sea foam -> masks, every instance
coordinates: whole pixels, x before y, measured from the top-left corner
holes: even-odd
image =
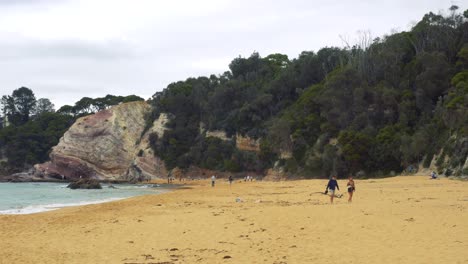
[[[125,199],[126,198],[111,198],[107,199],[99,200],[95,201],[91,201],[72,203],[62,203],[64,204],[59,203],[42,205],[32,205],[21,208],[2,210],[1,209],[0,214],[30,214],[43,212],[55,210],[66,207],[79,206],[94,204],[104,203],[109,202]]]

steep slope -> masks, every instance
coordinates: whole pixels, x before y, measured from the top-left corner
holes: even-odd
[[[35,166],[35,174],[44,177],[75,179],[82,177],[87,178],[96,178],[102,180],[127,180],[131,181],[159,177],[167,173],[163,163],[153,155],[148,145],[148,133],[143,134],[145,127],[145,115],[149,113],[151,107],[145,102],[138,102],[124,103],[91,115],[79,118],[64,135],[57,146],[53,147],[50,157],[50,161]],[[156,127],[151,128],[149,132],[156,131],[163,134],[164,129],[162,124],[157,119],[154,123]]]

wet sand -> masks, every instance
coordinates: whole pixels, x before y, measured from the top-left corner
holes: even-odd
[[[234,182],[231,188],[226,181],[219,180],[215,188],[210,187],[209,181],[194,181],[190,189],[179,189],[165,194],[144,196],[109,203],[67,208],[49,212],[27,215],[0,215],[0,263],[277,263],[468,263],[468,182],[444,179],[434,180],[419,176],[409,176],[370,180],[356,180],[356,191],[353,203],[349,204],[346,197],[335,200],[335,204],[330,205],[328,197],[319,193],[325,189],[326,180],[311,180],[276,182]],[[339,180],[340,187],[345,190],[346,180]]]

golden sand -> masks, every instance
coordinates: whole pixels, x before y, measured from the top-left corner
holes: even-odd
[[[356,191],[353,203],[348,204],[346,198],[336,199],[334,205],[330,205],[328,197],[319,193],[325,189],[326,180],[312,180],[277,182],[235,182],[231,187],[224,181],[218,181],[216,188],[211,188],[208,181],[197,182],[189,189],[182,189],[159,195],[151,195],[103,204],[66,208],[55,211],[28,215],[0,215],[0,263],[349,263],[468,263],[468,182],[444,179],[430,180],[426,177],[408,176],[374,180],[356,180]],[[345,189],[346,181],[340,179],[339,184]]]

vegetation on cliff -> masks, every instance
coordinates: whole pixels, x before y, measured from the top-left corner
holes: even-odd
[[[2,117],[3,115],[9,123],[8,125],[4,124],[0,129],[0,161],[0,174],[7,174],[22,171],[29,168],[36,163],[41,163],[46,161],[51,148],[57,144],[62,136],[78,117],[93,113],[119,103],[132,101],[143,100],[142,98],[132,95],[126,97],[107,95],[106,97],[93,99],[85,97],[79,101],[73,106],[63,106],[57,111],[54,110],[54,106],[49,99],[43,98],[36,100],[34,93],[30,88],[22,87],[13,91],[12,95],[4,95],[1,100]]]
[[[161,112],[171,113],[173,119],[168,125],[171,129],[161,138],[153,137],[152,144],[155,152],[161,156],[169,168],[177,167],[186,168],[191,165],[234,171],[245,169],[262,170],[276,165],[291,174],[310,176],[357,173],[378,174],[399,172],[412,165],[416,167],[422,161],[427,168],[436,154],[440,172],[451,174],[446,168],[458,168],[457,173],[468,173],[462,171],[468,152],[468,10],[462,16],[454,5],[447,16],[429,13],[410,30],[374,39],[365,33],[361,34],[358,44],[341,48],[324,48],[316,52],[302,52],[297,59],[290,60],[284,54],[274,54],[264,57],[255,52],[248,58],[236,57],[229,66],[230,71],[218,76],[191,78],[171,84],[161,92],[157,92],[152,99],[154,111],[149,121],[155,120]],[[232,143],[205,137],[202,127],[211,130],[223,130],[230,136],[240,134],[261,140],[261,153],[250,153],[237,150]]]

